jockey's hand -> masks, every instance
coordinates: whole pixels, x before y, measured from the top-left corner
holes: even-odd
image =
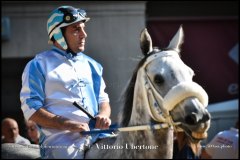
[[[102,129],[108,129],[111,124],[111,119],[109,117],[102,115],[98,115],[94,118],[96,118],[96,123],[95,128]]]
[[[70,120],[67,125],[68,125],[68,130],[72,131],[73,132],[79,132],[86,131],[90,131],[88,123],[78,122]]]

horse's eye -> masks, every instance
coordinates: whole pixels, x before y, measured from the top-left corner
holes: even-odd
[[[164,79],[162,75],[158,74],[156,76],[155,74],[154,81],[155,83],[160,84],[164,83]]]

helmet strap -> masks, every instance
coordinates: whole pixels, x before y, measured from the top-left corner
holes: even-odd
[[[67,45],[67,47],[66,52],[72,54],[74,56],[76,56],[78,54],[76,53],[69,48],[69,45],[65,37],[65,31],[66,27],[62,27],[64,28],[61,28],[62,35]]]

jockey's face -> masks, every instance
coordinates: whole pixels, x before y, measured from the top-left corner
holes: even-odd
[[[81,22],[77,22],[77,23],[72,24],[66,27],[63,33],[68,46],[72,51],[76,53],[84,51],[85,47],[85,40],[87,36],[86,32],[85,31],[85,23]]]

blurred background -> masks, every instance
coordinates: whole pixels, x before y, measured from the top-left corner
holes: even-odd
[[[21,87],[21,76],[26,63],[38,53],[51,48],[48,44],[48,39],[46,25],[48,14],[54,9],[62,5],[72,5],[72,6],[85,9],[91,20],[87,22],[86,29],[88,36],[84,53],[92,57],[96,60],[101,63],[104,68],[104,77],[107,86],[106,90],[109,94],[112,108],[112,117],[113,123],[117,122],[117,117],[122,105],[122,94],[135,68],[142,56],[139,44],[139,39],[141,30],[146,27],[152,37],[154,46],[162,47],[166,47],[173,36],[182,24],[185,35],[181,56],[184,62],[195,71],[194,81],[200,84],[207,92],[209,96],[209,104],[208,109],[212,116],[212,121],[207,142],[220,130],[228,129],[233,126],[238,118],[238,58],[239,52],[238,47],[239,23],[238,19],[239,11],[239,1],[225,0],[227,1],[161,1],[157,2],[151,1],[47,1],[1,1],[1,17],[2,21],[1,34],[2,41],[1,46],[1,107],[2,113],[1,118],[12,117],[18,121],[21,135],[26,135],[25,125],[20,102],[19,95]]]

